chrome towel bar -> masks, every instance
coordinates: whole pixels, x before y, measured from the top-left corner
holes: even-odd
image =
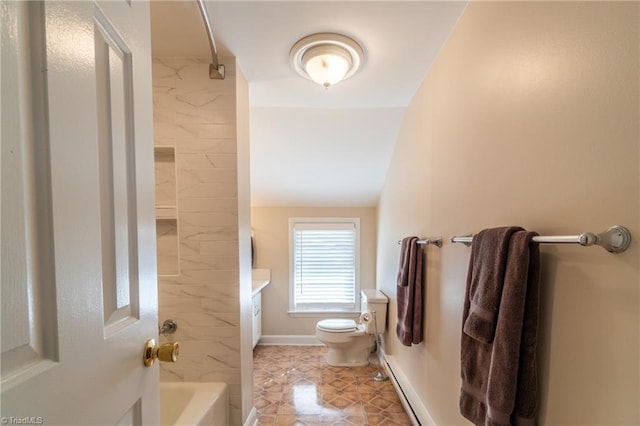
[[[442,247],[443,241],[442,237],[438,237],[434,238],[431,238],[419,239],[416,244],[423,245],[433,245],[438,247]],[[400,240],[398,240],[398,244],[400,244],[403,242]]]
[[[588,246],[597,245],[612,253],[621,253],[627,250],[631,241],[631,235],[628,229],[623,226],[616,225],[611,227],[605,232],[597,234],[588,232],[573,236],[537,236],[533,238],[533,242],[542,243],[573,244],[579,244],[583,246]],[[467,235],[463,236],[455,236],[451,238],[451,243],[462,243],[470,247],[473,240],[473,235]]]

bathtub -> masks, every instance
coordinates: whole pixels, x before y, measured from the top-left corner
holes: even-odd
[[[160,409],[161,425],[210,426],[228,426],[228,420],[229,400],[227,387],[226,383],[167,382],[169,383],[160,383]]]

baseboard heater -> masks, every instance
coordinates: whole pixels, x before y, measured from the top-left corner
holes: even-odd
[[[383,353],[380,362],[384,369],[387,373],[398,395],[401,402],[412,422],[414,426],[437,426],[432,418],[418,397],[405,376],[392,359]]]
[[[414,426],[421,426],[421,424],[402,387],[398,381],[396,376],[388,362],[385,356],[383,359],[384,366],[392,383],[398,394],[401,402]]]

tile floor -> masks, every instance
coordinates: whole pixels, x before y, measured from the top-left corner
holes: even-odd
[[[374,381],[372,377],[377,370],[377,366],[371,365],[364,367],[332,367],[326,364],[326,346],[257,346],[254,351],[254,400],[260,425],[408,425],[412,424],[399,400],[392,383],[388,380],[383,382]]]

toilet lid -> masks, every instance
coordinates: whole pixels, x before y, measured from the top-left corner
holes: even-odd
[[[322,330],[336,332],[347,332],[356,330],[357,326],[356,321],[349,319],[327,319],[317,322],[317,328]]]

